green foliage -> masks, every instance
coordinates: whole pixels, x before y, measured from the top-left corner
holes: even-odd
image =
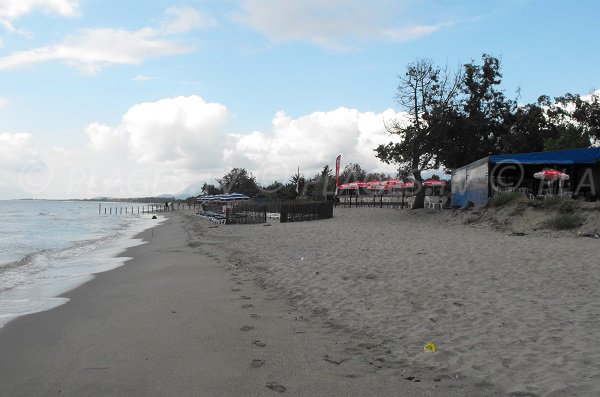
[[[579,227],[583,222],[583,218],[580,214],[566,213],[564,214],[558,214],[551,218],[547,223],[548,227],[549,227],[555,230],[567,230]]]
[[[233,168],[229,173],[225,175],[220,179],[218,181],[221,191],[227,193],[241,193],[253,197],[259,193],[259,188],[256,182],[256,178],[250,174],[243,168]]]
[[[358,181],[364,181],[367,175],[366,171],[362,169],[362,168],[359,164],[351,163],[345,167],[340,176],[340,183],[346,183]]]
[[[508,192],[506,193],[500,193],[494,196],[489,199],[489,204],[494,207],[500,207],[519,199],[521,197],[519,193],[513,192]]]
[[[558,205],[558,212],[562,214],[566,214],[573,213],[576,209],[577,208],[575,202],[570,200],[561,200],[561,201]]]
[[[203,194],[208,195],[213,195],[222,194],[223,192],[221,189],[211,184],[204,183],[203,187],[202,185],[202,190]]]
[[[582,129],[581,126],[576,126],[572,124],[568,124],[564,125],[556,126],[555,134],[551,137],[544,139],[544,149],[549,151],[556,150],[577,148],[590,146],[590,137],[587,132]]]
[[[544,139],[554,135],[545,113],[544,109],[549,106],[549,99],[542,95],[535,104],[530,104],[517,108],[512,118],[512,124],[505,135],[501,139],[504,152],[509,153],[536,152],[544,150]]]
[[[412,174],[416,180],[421,181],[421,171],[443,166],[451,170],[492,154],[503,153],[518,153],[581,147],[588,147],[594,139],[600,139],[600,97],[593,95],[585,100],[577,95],[568,94],[552,99],[543,95],[535,103],[517,107],[517,99],[507,99],[500,87],[502,76],[499,59],[483,53],[480,64],[473,62],[463,65],[463,70],[453,74],[434,65],[430,60],[420,59],[408,65],[405,74],[400,76],[395,99],[409,117],[402,120],[394,120],[385,127],[389,133],[399,136],[401,140],[376,147],[376,156],[384,162],[398,164],[402,174]]]

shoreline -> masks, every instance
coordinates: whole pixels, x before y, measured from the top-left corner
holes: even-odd
[[[127,249],[144,243],[138,236],[146,230],[153,228],[165,220],[161,215],[158,221],[152,220],[148,217],[141,217],[137,221],[126,226],[112,230],[112,234],[108,234],[86,240],[74,241],[67,245],[53,249],[41,249],[28,254],[14,263],[25,262],[25,265],[33,267],[35,271],[29,270],[28,278],[17,272],[16,279],[22,278],[0,292],[0,298],[2,306],[0,313],[0,329],[13,320],[26,315],[49,310],[68,302],[65,294],[92,280],[96,275],[122,266],[129,258],[123,255]]]
[[[464,379],[451,379],[411,381],[400,376],[410,369],[384,368],[344,355],[337,344],[337,335],[329,335],[316,323],[303,320],[301,311],[289,306],[275,290],[261,288],[254,278],[228,262],[226,252],[217,248],[219,242],[207,237],[210,225],[199,221],[192,216],[175,214],[162,224],[138,235],[148,243],[130,248],[120,255],[133,258],[120,267],[97,275],[94,279],[65,294],[71,301],[54,309],[21,317],[7,324],[0,332],[0,392],[9,395],[216,395],[222,396],[257,395],[286,391],[291,395],[404,395],[419,396],[476,395],[481,386]]]

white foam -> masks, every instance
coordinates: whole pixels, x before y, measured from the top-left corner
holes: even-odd
[[[80,244],[62,251],[45,255],[38,255],[25,266],[21,266],[13,271],[3,273],[3,287],[11,286],[0,293],[0,328],[13,319],[21,316],[51,309],[69,301],[59,296],[93,279],[95,274],[111,270],[123,265],[130,257],[117,256],[128,248],[147,243],[139,238],[132,238],[139,233],[161,223],[166,219],[162,217],[153,220],[147,217],[129,225],[114,236],[89,242],[88,244]]]

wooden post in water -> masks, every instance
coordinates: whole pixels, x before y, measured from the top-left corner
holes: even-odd
[[[99,203],[99,214],[101,214],[101,203]]]

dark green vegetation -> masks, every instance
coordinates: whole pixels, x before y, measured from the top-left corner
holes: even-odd
[[[500,193],[494,196],[489,199],[489,204],[494,207],[501,207],[522,197],[519,193],[511,192],[507,193]]]
[[[600,99],[594,95],[590,100],[582,100],[580,96],[569,94],[551,100],[543,95],[534,103],[517,107],[518,96],[513,99],[507,98],[500,87],[502,77],[499,59],[483,54],[481,65],[473,62],[463,65],[463,69],[452,73],[446,68],[440,68],[427,59],[420,59],[407,66],[406,72],[400,76],[396,96],[397,102],[408,115],[407,119],[390,121],[387,126],[388,132],[399,137],[399,141],[376,147],[377,157],[386,162],[398,164],[403,172],[421,181],[421,171],[442,167],[454,169],[489,155],[501,153],[517,153],[591,146],[591,140],[600,138]],[[422,207],[423,193],[416,198]]]
[[[559,213],[552,217],[547,223],[548,227],[557,230],[564,230],[573,229],[579,227],[583,223],[583,219],[582,215],[575,213]]]

